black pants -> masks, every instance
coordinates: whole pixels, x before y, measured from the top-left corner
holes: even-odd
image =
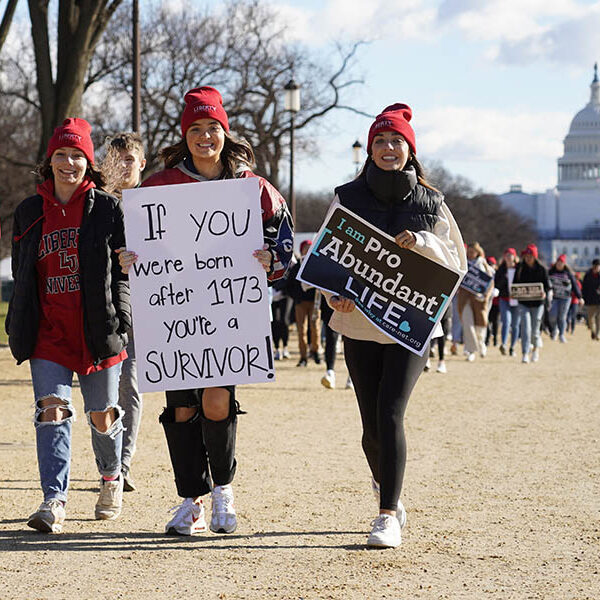
[[[275,349],[278,350],[281,341],[283,348],[287,347],[289,336],[289,320],[288,299],[287,297],[272,303],[272,324],[271,322],[273,342]]]
[[[500,313],[499,310],[499,306],[493,304],[490,309],[488,317],[488,327],[486,337],[486,345],[489,345],[490,336],[493,340],[494,347],[497,344],[498,330],[498,325]]]
[[[353,383],[358,402],[363,428],[362,445],[374,479],[381,485],[380,509],[396,510],[402,486],[406,460],[406,444],[403,420],[409,397],[427,361],[427,352],[421,358],[398,344],[380,344],[376,342],[355,340],[344,337],[345,360]]]
[[[451,311],[447,310],[444,315],[440,321],[443,331],[443,335],[437,338],[438,348],[438,359],[441,361],[445,359],[445,348],[446,338],[451,328]]]
[[[175,478],[178,495],[183,498],[203,496],[211,491],[211,477],[214,485],[225,485],[232,482],[236,469],[235,450],[237,419],[237,406],[234,386],[223,386],[230,392],[230,410],[228,418],[221,421],[213,421],[206,418],[202,410],[202,399],[203,389],[179,390],[166,392],[167,405],[159,419],[164,428]],[[197,407],[197,411],[192,418],[184,422],[175,422],[175,411],[176,407]]]
[[[339,333],[330,328],[328,324],[333,312],[333,311],[324,300],[321,304],[321,316],[325,329],[325,354],[326,370],[334,370],[336,357],[336,349],[339,336]]]

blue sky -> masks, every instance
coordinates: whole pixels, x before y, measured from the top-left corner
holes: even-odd
[[[330,39],[372,39],[371,44],[361,50],[355,71],[365,78],[365,84],[351,95],[354,106],[374,114],[386,105],[400,100],[412,106],[418,156],[441,161],[451,172],[465,176],[487,192],[507,192],[510,184],[521,183],[526,191],[542,191],[556,184],[556,160],[562,153],[562,142],[573,116],[589,102],[594,62],[600,59],[600,1],[569,0],[362,0],[302,0],[270,2],[289,20],[291,33],[311,47],[318,50]],[[357,137],[364,145],[371,120],[342,112],[327,119],[322,136],[318,134],[319,156],[300,160],[296,168],[297,188],[330,189],[348,178],[353,172],[351,145]]]

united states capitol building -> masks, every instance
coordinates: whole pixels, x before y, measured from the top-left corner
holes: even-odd
[[[562,253],[567,255],[569,264],[579,270],[588,268],[594,258],[600,258],[600,87],[597,65],[595,65],[589,103],[573,117],[569,131],[564,140],[564,154],[558,160],[558,184],[544,193],[530,194],[523,192],[520,185],[513,185],[508,193],[498,195],[502,203],[533,221],[539,236],[538,243],[543,260],[549,265]]]

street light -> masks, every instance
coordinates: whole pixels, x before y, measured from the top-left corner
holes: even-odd
[[[361,151],[362,149],[362,145],[357,138],[352,146],[353,156],[353,162],[355,165],[355,175],[358,175],[359,168],[362,161],[362,155]]]
[[[285,93],[285,99],[284,104],[285,110],[290,113],[290,174],[289,195],[293,222],[296,223],[296,206],[294,190],[294,119],[295,115],[300,109],[300,88],[292,78],[284,87]]]

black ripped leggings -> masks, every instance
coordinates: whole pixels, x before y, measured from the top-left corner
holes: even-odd
[[[380,509],[396,510],[402,486],[406,461],[406,444],[403,420],[409,397],[427,361],[427,353],[420,357],[398,344],[381,344],[376,342],[356,340],[344,337],[345,360],[353,383],[358,402],[363,427],[362,446],[374,479],[379,483],[381,492]]]

